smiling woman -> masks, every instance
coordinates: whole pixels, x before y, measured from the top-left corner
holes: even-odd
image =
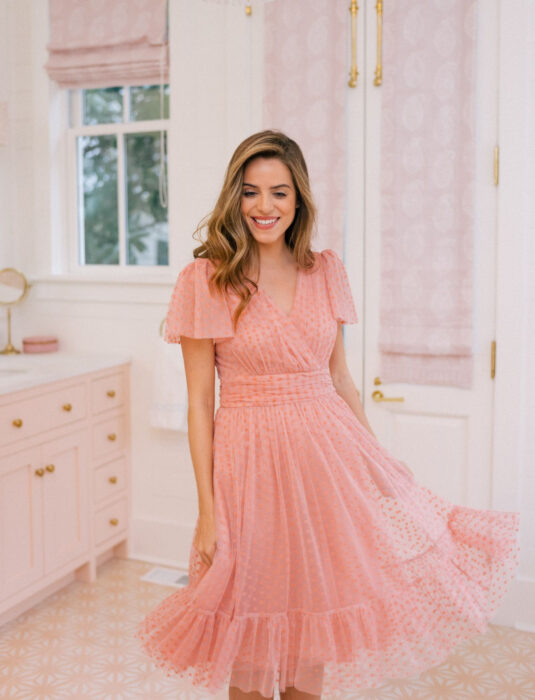
[[[282,700],[317,700],[320,696],[380,686],[386,678],[410,677],[444,660],[457,642],[483,632],[510,583],[518,563],[518,514],[457,506],[418,484],[411,472],[379,443],[369,426],[345,361],[341,325],[358,321],[347,272],[335,250],[311,251],[310,242],[315,213],[303,157],[298,145],[279,132],[253,134],[237,148],[229,164],[222,192],[209,220],[207,239],[179,274],[169,306],[164,339],[181,343],[188,388],[188,436],[199,494],[199,512],[191,548],[188,585],[164,599],[140,624],[137,633],[158,666],[214,693],[228,683],[230,700],[272,698],[278,689]],[[214,418],[214,367],[220,377],[220,404]],[[258,283],[247,276],[252,267]]]

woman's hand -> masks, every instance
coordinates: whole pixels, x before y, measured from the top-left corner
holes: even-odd
[[[200,555],[202,560],[209,566],[211,566],[215,555],[216,545],[216,530],[215,517],[211,515],[200,516],[198,527],[193,544]]]

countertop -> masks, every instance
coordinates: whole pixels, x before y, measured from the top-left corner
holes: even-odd
[[[118,365],[129,363],[133,360],[129,355],[117,353],[84,353],[61,351],[34,354],[30,353],[22,353],[14,355],[0,355],[0,396],[41,385],[109,368]]]

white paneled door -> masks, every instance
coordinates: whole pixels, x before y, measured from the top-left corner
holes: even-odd
[[[419,482],[455,503],[484,508],[491,507],[493,384],[491,376],[491,344],[494,338],[495,288],[496,186],[494,182],[493,156],[497,137],[497,81],[498,33],[497,0],[479,3],[478,12],[476,123],[477,148],[474,247],[474,382],[471,390],[448,387],[381,382],[378,343],[379,328],[381,227],[380,216],[380,152],[381,88],[374,85],[377,56],[377,17],[375,0],[359,3],[357,36],[359,73],[357,88],[348,88],[348,207],[345,236],[345,263],[349,273],[361,323],[345,328],[346,349],[353,375],[360,387],[366,413],[379,440],[394,456],[405,461],[414,472]],[[372,396],[379,390],[385,399],[402,398],[404,401],[376,401]],[[388,3],[384,2],[384,12],[388,13]]]

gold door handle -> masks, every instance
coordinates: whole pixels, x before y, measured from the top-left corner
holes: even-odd
[[[51,473],[54,472],[55,468],[55,466],[54,464],[50,464],[45,466],[46,470]]]
[[[43,468],[39,468],[35,470],[35,474],[40,477],[42,477],[44,474],[45,473]]]
[[[116,434],[114,433],[112,433],[107,435],[107,439],[110,441],[115,441],[116,439]]]
[[[385,397],[380,390],[375,390],[372,394],[373,400],[377,402],[386,402],[384,401],[393,402],[403,402],[405,397]]]
[[[12,421],[14,427],[20,428],[23,424],[23,423],[22,419],[14,419],[13,422]]]
[[[115,397],[116,393],[115,390],[111,389],[106,392],[108,397],[112,397],[111,398]]]
[[[109,478],[109,482],[113,484],[117,483],[117,477],[115,476],[110,476]]]
[[[72,410],[72,405],[69,403],[67,403],[63,405],[62,408],[64,411],[68,412]]]
[[[357,80],[359,73],[357,69],[357,19],[358,5],[357,0],[350,0],[349,10],[351,17],[351,65],[349,74],[348,87],[355,88],[357,84]]]
[[[117,526],[119,521],[118,520],[117,518],[111,518],[109,521],[110,524],[114,526]]]
[[[383,0],[377,0],[376,4],[377,18],[377,61],[374,79],[374,86],[381,86],[382,82],[382,39],[383,17]]]

